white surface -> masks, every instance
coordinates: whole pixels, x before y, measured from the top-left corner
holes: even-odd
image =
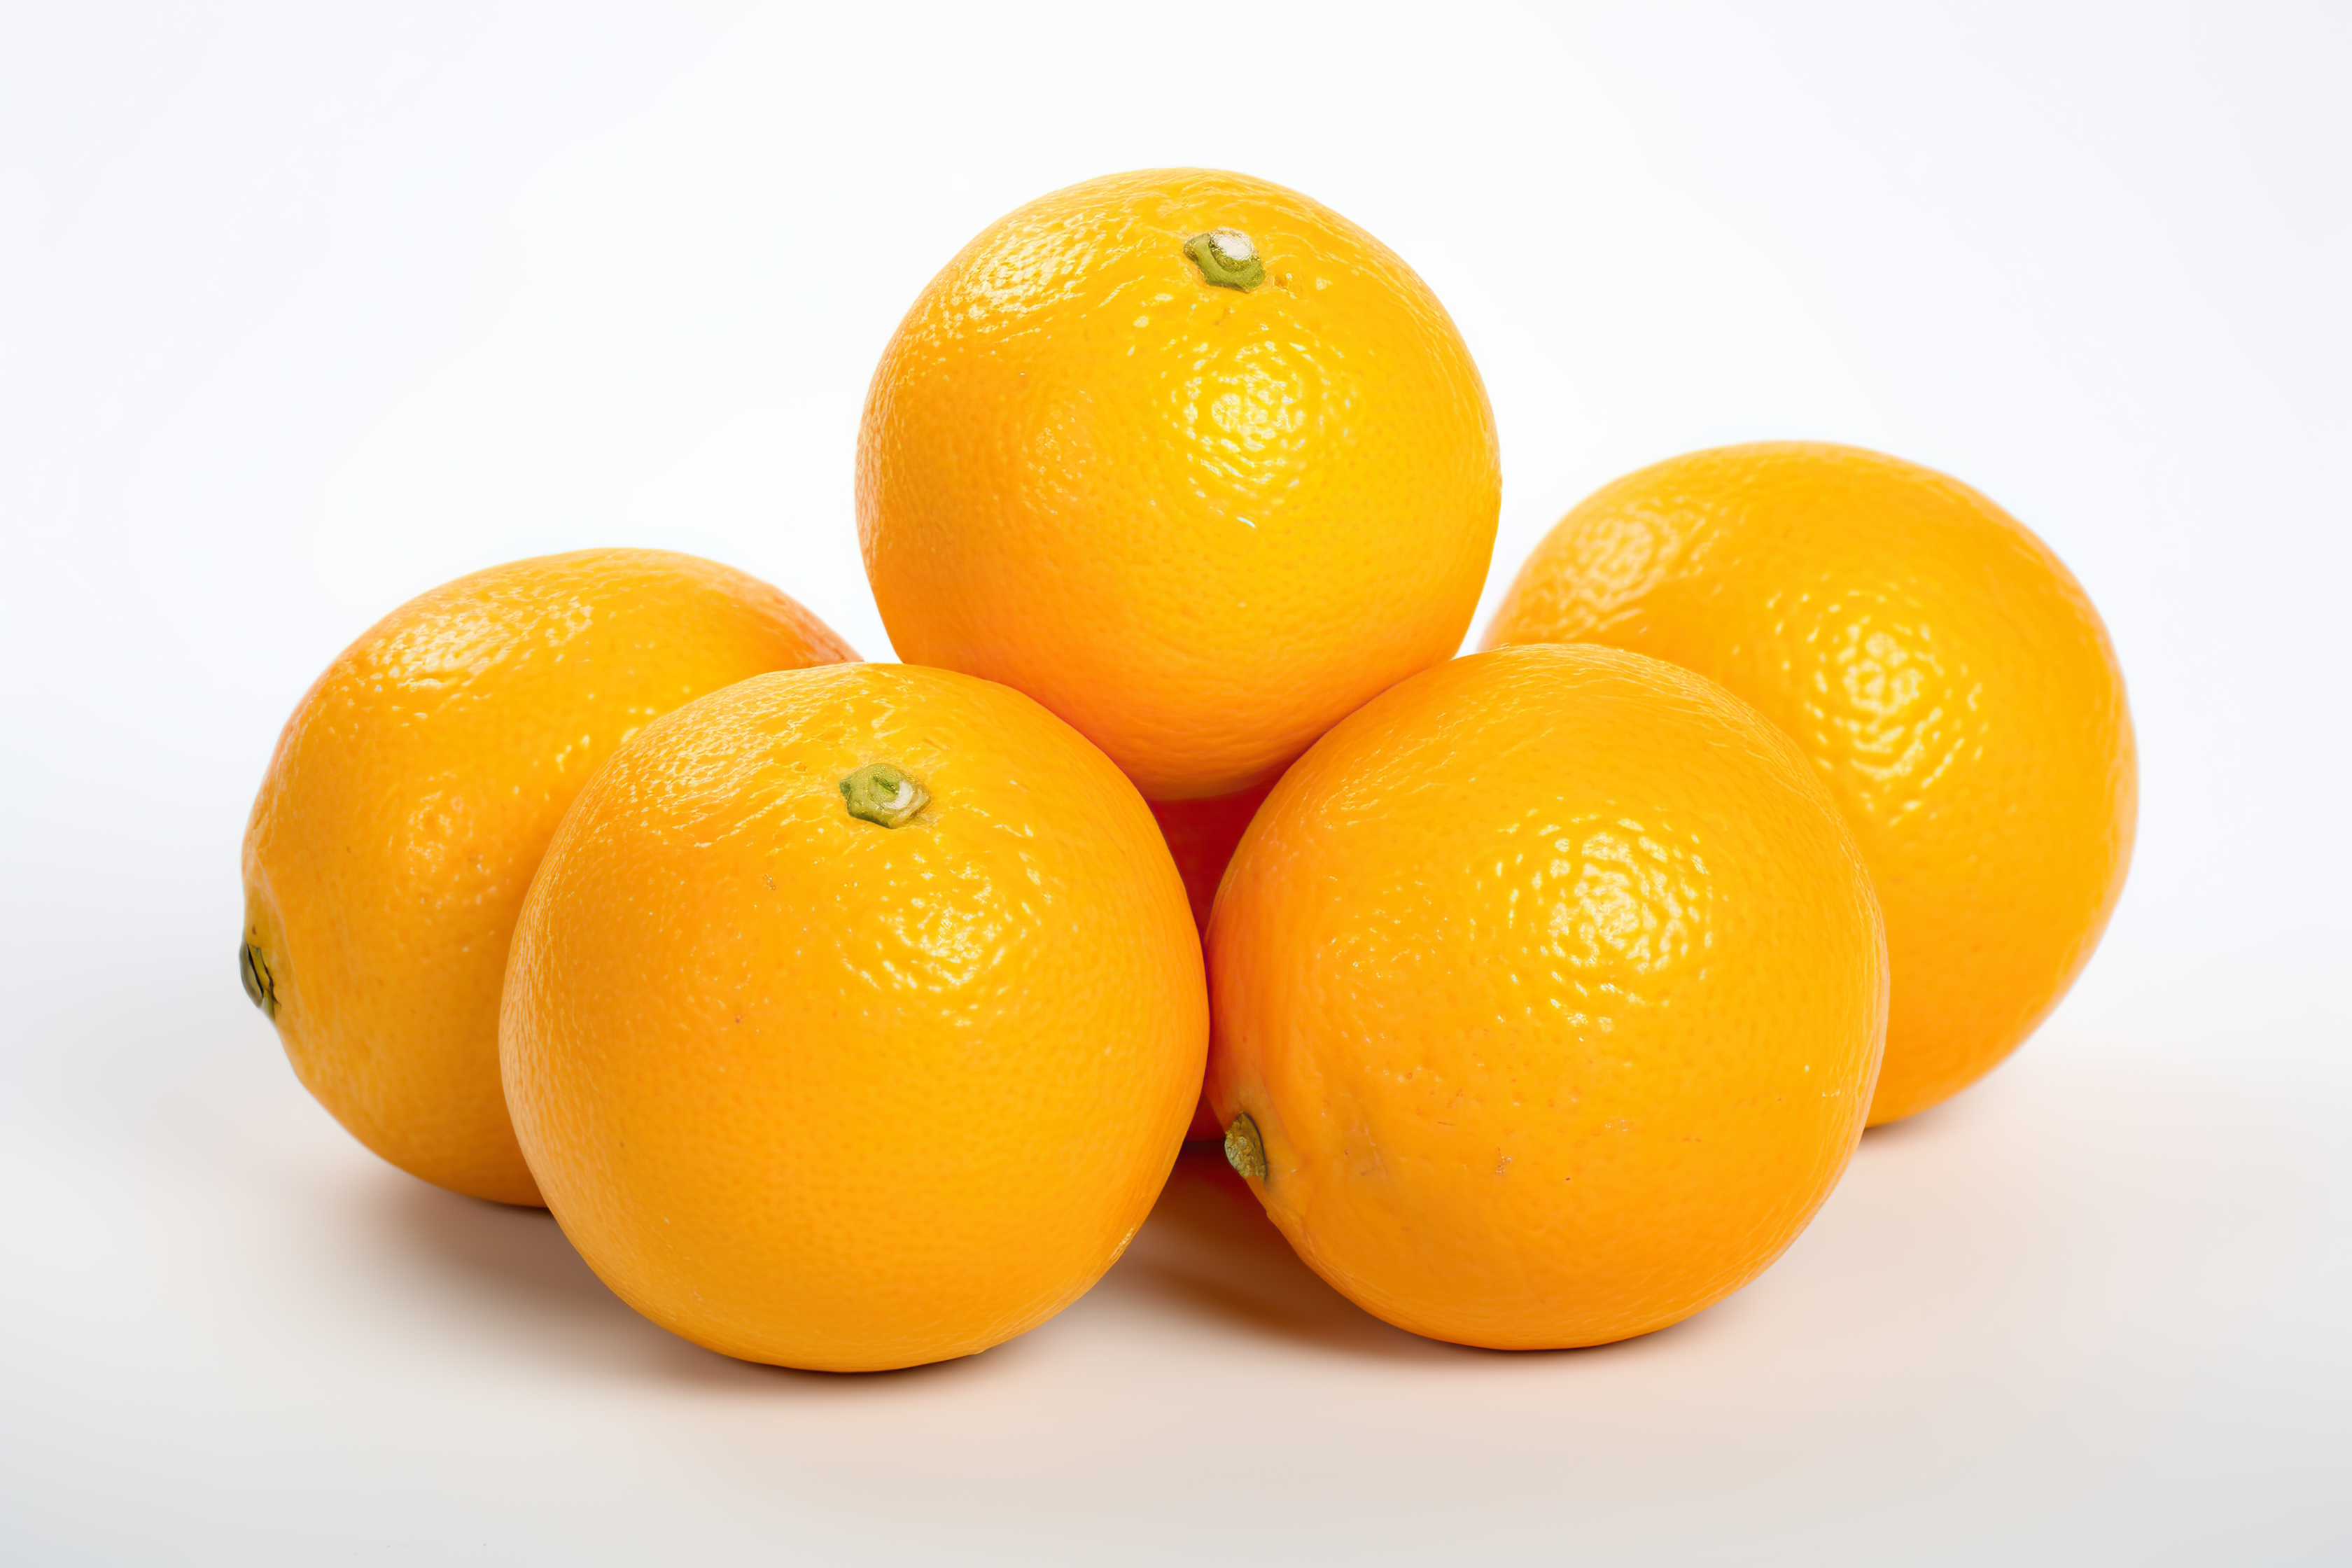
[[[2347,1069],[2343,638],[2352,317],[2347,21],[2341,8],[1622,8],[1540,20],[1465,5],[1341,13],[891,8],[878,18],[648,9],[15,6],[0,14],[0,524],[15,721],[0,800],[10,832],[0,1166],[0,1555],[12,1562],[1062,1561],[2330,1562],[2352,1552],[2345,1515]],[[1507,491],[1494,593],[1556,514],[1614,473],[1697,445],[1791,434],[1863,442],[1948,468],[2006,503],[2066,557],[2106,614],[2132,683],[2146,791],[2134,881],[2098,961],[2043,1036],[1977,1092],[1866,1145],[1814,1229],[1758,1285],[1683,1328],[1601,1352],[1496,1357],[1421,1343],[1355,1314],[1209,1186],[1181,1182],[1126,1263],[1060,1321],[971,1363],[876,1379],[827,1379],[733,1365],[665,1337],[601,1291],[546,1221],[434,1193],[373,1162],[303,1097],[230,976],[237,835],[277,725],[331,653],[405,595],[491,561],[601,542],[690,548],[770,576],[877,658],[888,652],[855,557],[849,463],[866,375],[913,292],[982,224],[1028,196],[1097,172],[1180,161],[1237,166],[1307,189],[1381,234],[1433,282],[1481,359],[1504,435]]]

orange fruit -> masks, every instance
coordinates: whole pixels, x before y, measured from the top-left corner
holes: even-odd
[[[870,389],[858,446],[857,503],[864,557],[883,618],[900,658],[990,678],[1028,692],[1101,746],[1155,801],[1223,796],[1265,783],[1338,719],[1397,679],[1453,655],[1466,630],[1489,565],[1499,499],[1496,438],[1483,384],[1458,332],[1428,287],[1373,237],[1302,195],[1239,174],[1160,169],[1096,179],[1033,201],[981,233],[922,292],[887,346]]]
[[[1840,805],[1872,869],[1887,931],[1892,987],[1887,1043],[1871,1121],[1886,1123],[1934,1105],[1979,1079],[2021,1043],[2065,993],[2093,951],[2121,894],[2137,812],[2137,758],[2124,682],[2103,623],[2081,587],[2048,547],[1985,497],[1946,476],[1889,456],[1822,443],[1768,443],[1703,451],[1664,462],[1612,483],[1571,510],[1528,559],[1487,635],[1489,646],[1539,640],[1599,642],[1668,659],[1716,679],[1759,708],[1800,744]]]
[[[1272,785],[1270,782],[1241,794],[1211,799],[1150,803],[1150,808],[1182,879],[1197,928],[1205,934],[1217,887],[1244,831]]]
[[[1217,887],[1239,839],[1270,786],[1270,783],[1242,794],[1205,800],[1151,803],[1151,809],[1185,886],[1194,921],[1204,938]],[[1186,1136],[1188,1141],[1218,1139],[1223,1130],[1202,1089]]]
[[[1468,657],[1409,679],[1344,720],[1280,780],[1244,836],[1220,890],[1209,936],[1215,1036],[1208,1083],[1234,1160],[1300,1256],[1339,1290],[1387,1321],[1433,1338],[1511,1350],[1593,1344],[1663,1328],[1706,1307],[1760,1272],[1801,1229],[1837,1180],[1859,1138],[1883,1040],[1885,982],[1879,921],[1860,853],[1804,757],[1762,717],[1711,682],[1664,663],[1601,647],[1533,646]]]
[[[647,728],[588,784],[549,850],[514,936],[501,1039],[507,1088],[521,1142],[558,1222],[594,1270],[633,1307],[673,1331],[728,1355],[823,1371],[877,1370],[971,1354],[1026,1331],[1073,1301],[1117,1258],[1148,1213],[1174,1160],[1199,1082],[1208,1028],[1200,954],[1180,880],[1141,797],[1101,752],[1025,696],[967,676],[906,666],[855,665],[762,676],[710,696]]]
[[[248,995],[272,1017],[299,1079],[368,1148],[415,1176],[463,1193],[517,1205],[541,1201],[509,1123],[498,1074],[497,1015],[510,931],[543,849],[579,787],[612,751],[655,717],[698,695],[764,670],[855,658],[822,623],[776,589],[723,565],[665,551],[593,550],[516,562],[456,580],[405,603],[349,646],[310,689],[285,726],[253,808],[243,852],[247,917],[240,963]]]

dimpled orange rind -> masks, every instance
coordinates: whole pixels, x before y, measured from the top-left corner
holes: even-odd
[[[600,1278],[656,1323],[729,1356],[824,1371],[880,1370],[974,1353],[1024,1331],[1075,1300],[1118,1257],[1149,1211],[1174,1160],[1200,1082],[1208,1024],[1200,952],[1183,887],[1142,798],[1101,752],[1025,696],[968,676],[901,665],[853,665],[760,677],[709,697],[648,728],[589,784],[550,850],[515,933],[502,1036],[507,1088],[521,1142],[557,1220]],[[896,827],[850,816],[841,781],[877,763],[898,768],[929,799]]]
[[[2073,574],[2040,540],[1977,490],[1919,465],[1859,448],[1815,443],[1765,443],[1690,453],[1614,481],[1572,510],[1528,559],[1487,635],[1488,646],[1538,641],[1603,643],[1665,658],[1717,679],[1757,707],[1797,742],[1840,806],[1871,867],[1885,921],[1891,972],[1890,1024],[1872,1122],[1894,1121],[1940,1102],[1989,1073],[2034,1030],[2082,972],[2116,905],[2129,862],[2138,803],[2136,746],[2122,674],[2101,619]]]
[[[1886,975],[1878,915],[1862,858],[1806,759],[1764,718],[1710,681],[1652,658],[1594,647],[1529,646],[1464,658],[1401,683],[1339,723],[1281,778],[1244,835],[1220,889],[1208,938],[1215,1034],[1207,1091],[1221,1120],[1252,1119],[1265,1166],[1251,1184],[1301,1257],[1337,1289],[1386,1321],[1436,1339],[1506,1350],[1592,1345],[1665,1327],[1718,1300],[1765,1268],[1809,1221],[1845,1166],[1863,1127],[1883,1043]]]
[[[895,648],[907,660],[978,674],[1028,692],[1099,744],[1153,801],[1223,797],[1264,784],[1336,720],[1401,678],[1453,656],[1468,626],[1489,565],[1500,495],[1496,436],[1483,384],[1459,333],[1431,290],[1394,253],[1345,218],[1296,192],[1235,173],[1172,168],[1108,176],[1046,195],[989,226],[925,289],[887,348],[869,391],[859,443],[856,504],[866,569]],[[1213,229],[1246,235],[1265,278],[1248,289],[1212,284],[1186,244]]]
[[[425,1181],[481,1198],[530,1205],[541,1200],[509,1122],[498,1076],[497,1020],[509,933],[544,847],[581,785],[615,748],[656,717],[706,692],[764,671],[856,658],[814,616],[769,584],[716,563],[663,551],[604,548],[519,561],[457,579],[408,601],[356,640],[319,678],[286,724],[252,810],[242,855],[247,912],[242,956],[248,994],[266,1006],[299,1080],[363,1145]]]

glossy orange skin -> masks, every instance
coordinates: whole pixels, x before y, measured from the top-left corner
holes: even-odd
[[[1209,938],[1215,1037],[1208,1090],[1221,1119],[1246,1111],[1262,1133],[1269,1173],[1253,1184],[1272,1219],[1316,1272],[1371,1313],[1423,1335],[1489,1348],[1530,1349],[1601,1343],[1664,1327],[1706,1307],[1759,1273],[1805,1226],[1844,1167],[1861,1133],[1883,1038],[1886,984],[1878,916],[1859,852],[1802,756],[1761,717],[1712,683],[1657,661],[1600,647],[1535,646],[1465,658],[1406,681],[1345,720],[1283,776],[1244,836],[1219,893]]]
[[[1239,795],[1209,800],[1152,803],[1150,807],[1182,879],[1193,917],[1204,939],[1217,888],[1241,837],[1271,786],[1270,783]],[[1187,1132],[1187,1141],[1223,1139],[1223,1128],[1207,1099],[1204,1086]]]
[[[887,349],[869,392],[858,451],[857,506],[866,565],[895,648],[907,660],[982,675],[1030,693],[1103,747],[1154,801],[1218,797],[1263,784],[1339,717],[1399,679],[1453,655],[1466,630],[1489,565],[1499,500],[1498,447],[1483,384],[1454,326],[1421,279],[1370,235],[1303,195],[1245,175],[1181,168],[1108,176],[1046,195],[1002,219],[972,241],[922,292]],[[1268,275],[1249,291],[1210,285],[1183,246],[1215,227],[1249,235]]]
[[[498,1071],[498,1011],[509,934],[544,848],[580,786],[612,751],[656,717],[712,689],[769,669],[855,658],[849,648],[809,612],[768,584],[713,562],[656,550],[593,550],[520,561],[456,580],[404,604],[344,650],[306,694],[284,729],[252,811],[243,851],[247,938],[264,955],[277,995],[276,1026],[299,1079],[370,1150],[421,1179],[475,1196],[526,1205],[541,1202],[507,1115]]]
[[[1935,471],[1882,454],[1822,443],[1764,443],[1692,453],[1616,480],[1570,511],[1528,558],[1487,635],[1488,646],[1540,640],[1596,642],[1644,652],[1707,674],[1757,706],[1803,748],[1846,816],[1872,868],[1886,926],[1892,984],[1888,1039],[1871,1121],[1891,1122],[1942,1101],[1988,1073],[2034,1030],[2086,963],[2119,898],[2129,861],[2138,802],[2136,749],[2123,679],[2103,623],[2078,583],[2041,541],[1979,493]]]
[[[591,782],[549,851],[512,944],[502,1043],[508,1095],[522,1143],[557,1220],[593,1269],[633,1307],[673,1331],[730,1356],[824,1371],[879,1370],[971,1354],[1027,1331],[1075,1300],[1116,1259],[1148,1213],[1176,1156],[1202,1070],[1208,1026],[1201,961],[1181,885],[1141,797],[1099,751],[1020,693],[950,671],[859,664],[762,677],[715,694],[648,728]],[[929,803],[903,826],[887,827],[848,815],[838,781],[877,761],[898,765],[929,790]]]

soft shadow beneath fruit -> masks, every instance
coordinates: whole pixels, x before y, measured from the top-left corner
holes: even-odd
[[[1382,1358],[1423,1361],[1453,1359],[1470,1352],[1396,1330],[1359,1309],[1319,1279],[1296,1255],[1215,1144],[1187,1145],[1150,1216],[1128,1252],[1099,1289],[1171,1308],[1181,1313],[1295,1343]]]
[[[385,1232],[436,1284],[469,1337],[500,1343],[520,1355],[707,1390],[755,1394],[789,1388],[799,1397],[864,1398],[1009,1373],[1041,1348],[1026,1335],[982,1354],[887,1373],[841,1375],[740,1362],[698,1347],[638,1315],[596,1279],[545,1210],[512,1207],[462,1196],[405,1178],[390,1178],[384,1187]],[[1176,1315],[1207,1327],[1311,1349],[1408,1363],[1459,1365],[1516,1357],[1422,1338],[1388,1325],[1351,1304],[1300,1261],[1213,1144],[1188,1147],[1132,1247],[1089,1297],[1101,1305]]]
[[[545,1209],[511,1206],[448,1192],[412,1179],[389,1183],[386,1207],[393,1233],[452,1282],[484,1298],[484,1303],[520,1308],[543,1321],[551,1315],[567,1321],[608,1320],[629,1311],[591,1272]]]
[[[518,1352],[703,1389],[772,1392],[784,1386],[807,1397],[852,1397],[859,1387],[905,1386],[974,1375],[978,1367],[1001,1361],[1003,1351],[888,1373],[843,1375],[743,1362],[706,1350],[643,1318],[607,1288],[579,1256],[547,1211],[473,1199],[401,1176],[386,1183],[387,1231],[457,1300],[469,1334],[509,1343]]]
[[[1955,1116],[1955,1100],[1945,1100],[1898,1121],[1867,1128],[1863,1135],[1863,1147],[1883,1149],[1906,1145],[1930,1138],[1952,1123]],[[1958,1115],[1965,1116],[1972,1101],[1965,1100],[1958,1102]]]

